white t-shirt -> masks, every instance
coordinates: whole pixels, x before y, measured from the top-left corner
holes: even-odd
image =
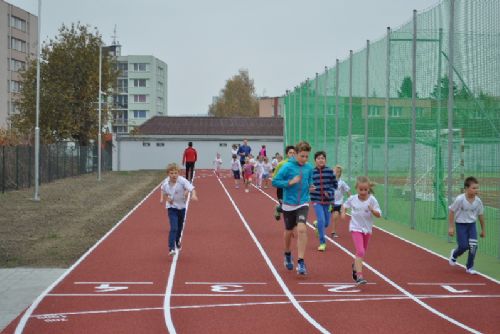
[[[264,173],[262,174],[270,175],[272,171],[272,167],[273,168],[271,163],[269,162],[265,163],[264,162],[263,167]]]
[[[195,187],[185,178],[178,175],[176,184],[171,185],[169,182],[171,177],[167,177],[163,182],[161,186],[161,191],[166,195],[173,199],[172,203],[166,202],[166,208],[170,208],[183,209],[186,207],[186,200],[184,195],[185,191],[191,192]]]
[[[370,195],[365,201],[361,201],[357,194],[349,197],[344,204],[345,208],[351,208],[351,219],[349,227],[349,231],[354,231],[361,232],[367,234],[372,234],[373,219],[373,215],[370,211],[368,207],[370,204],[374,210],[382,213],[378,202],[374,196]]]
[[[350,191],[350,187],[344,181],[340,179],[337,180],[338,184],[338,188],[335,190],[334,197],[334,205],[342,205],[344,200],[344,194],[345,194]]]
[[[462,194],[457,196],[454,202],[448,208],[455,213],[455,223],[475,223],[478,218],[478,216],[484,214],[484,209],[482,201],[480,200],[478,196],[475,196],[474,201],[471,203],[468,201],[465,194]]]
[[[231,167],[232,171],[241,171],[241,164],[239,160],[237,159],[233,159],[231,162]]]
[[[262,175],[264,172],[264,163],[261,161],[257,161],[255,164],[255,174],[260,175]]]

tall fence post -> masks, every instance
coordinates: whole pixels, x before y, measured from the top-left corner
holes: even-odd
[[[339,59],[336,59],[336,63],[335,68],[336,68],[335,77],[335,159],[336,163],[339,163]]]
[[[316,71],[315,78],[315,87],[314,114],[314,145],[317,149],[318,143],[318,112],[319,96],[318,92],[319,86],[318,80],[319,82],[319,75]]]
[[[16,190],[19,190],[19,145],[16,145],[15,149],[16,163],[15,162],[16,170]]]
[[[296,141],[298,142],[299,141],[302,139],[302,127],[303,113],[303,109],[302,92],[302,88],[304,84],[301,84],[299,87],[299,136]]]
[[[350,183],[352,176],[351,164],[352,146],[352,116],[353,110],[352,106],[353,102],[352,94],[353,78],[353,52],[354,51],[350,50],[349,57],[349,109],[348,132],[348,167],[347,165],[348,171],[348,180]]]
[[[386,57],[386,88],[384,120],[384,185],[384,217],[387,218],[388,216],[388,209],[389,187],[388,177],[389,155],[389,129],[388,125],[389,115],[390,93],[390,68],[391,46],[391,28],[387,26]]]
[[[323,125],[323,150],[327,151],[326,150],[326,148],[327,124],[327,94],[328,74],[328,68],[329,67],[325,66],[325,76],[324,80],[323,105],[323,116],[324,120]]]
[[[2,146],[2,181],[2,193],[5,193],[5,146]]]
[[[410,157],[411,171],[410,176],[411,182],[410,215],[410,225],[411,229],[415,229],[416,225],[416,191],[415,187],[416,177],[416,160],[415,162],[416,154],[416,70],[417,26],[417,11],[413,9],[413,29],[412,52],[412,94],[411,129],[411,152]]]
[[[368,109],[369,87],[369,58],[370,44],[370,40],[367,40],[366,55],[366,71],[365,76],[366,74],[365,98],[364,113],[365,113],[364,130],[364,175],[368,176]]]
[[[447,193],[448,204],[451,204],[453,200],[453,171],[452,167],[453,159],[453,118],[454,100],[453,83],[454,51],[454,27],[455,5],[455,0],[450,1],[449,41],[448,78],[449,82],[448,101],[448,151],[447,182]],[[451,242],[451,238],[449,236],[447,241]]]
[[[309,138],[309,118],[311,113],[310,106],[310,81],[308,77],[306,80],[306,88],[305,107],[305,111],[306,115],[305,120],[305,138]],[[300,140],[303,140],[303,138],[300,138]]]

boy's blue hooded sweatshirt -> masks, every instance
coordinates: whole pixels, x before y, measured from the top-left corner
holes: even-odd
[[[303,165],[300,165],[295,158],[290,158],[288,162],[284,164],[272,181],[272,186],[279,188],[283,188],[283,203],[289,205],[301,205],[310,201],[309,189],[313,182],[312,173],[313,175],[313,168],[311,164],[307,163]],[[291,186],[287,183],[297,175],[301,175],[301,181]]]

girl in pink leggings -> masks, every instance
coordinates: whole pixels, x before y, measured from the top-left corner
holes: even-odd
[[[350,196],[342,208],[341,216],[345,218],[345,213],[346,209],[351,209],[351,219],[349,229],[350,230],[356,251],[354,264],[352,266],[352,276],[357,285],[365,284],[368,282],[364,279],[362,269],[363,265],[363,261],[372,232],[373,220],[373,216],[380,218],[381,214],[379,203],[373,195],[373,190],[374,184],[365,176],[357,177],[355,186],[357,194]]]

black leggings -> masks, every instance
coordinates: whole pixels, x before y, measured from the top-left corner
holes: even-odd
[[[192,180],[194,171],[195,162],[186,162],[186,180],[187,178],[190,182]]]

